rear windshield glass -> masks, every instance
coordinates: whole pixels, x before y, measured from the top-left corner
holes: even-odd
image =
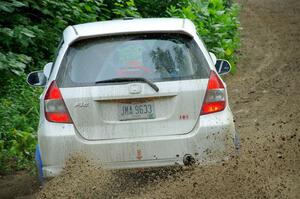
[[[152,34],[113,36],[82,40],[75,43],[70,47],[62,62],[58,76],[58,82],[61,87],[83,86],[94,85],[98,81],[126,77],[141,77],[155,82],[162,81],[172,81],[190,79],[208,78],[209,72],[208,65],[201,51],[193,39],[187,36],[180,34],[161,34]]]

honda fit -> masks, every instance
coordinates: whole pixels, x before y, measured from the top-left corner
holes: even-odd
[[[228,73],[231,65],[225,60],[217,60],[214,54],[207,51],[192,22],[187,19],[164,18],[162,19],[132,19],[97,22],[70,26],[65,29],[54,63],[47,63],[43,71],[37,71],[30,73],[27,80],[30,85],[45,87],[40,99],[40,118],[38,130],[38,143],[36,153],[36,158],[41,177],[49,177],[58,175],[71,155],[80,153],[107,168],[135,168],[158,167],[176,165],[207,164],[220,161],[227,158],[231,150],[235,148],[235,131],[232,113],[229,107],[226,86],[219,75]]]

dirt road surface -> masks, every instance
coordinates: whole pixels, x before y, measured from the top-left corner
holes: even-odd
[[[68,166],[62,175],[48,182],[42,190],[37,190],[36,185],[28,175],[20,174],[5,177],[0,180],[0,198],[31,198],[35,197],[44,198],[194,198],[300,198],[300,75],[300,0],[241,0],[242,9],[241,16],[242,32],[241,30],[242,44],[237,74],[224,77],[228,87],[231,108],[235,116],[236,125],[241,137],[242,147],[241,154],[222,164],[195,168],[185,168],[180,171],[165,170],[158,172],[132,172],[124,173],[104,171],[93,167],[83,159],[71,160],[72,164]]]

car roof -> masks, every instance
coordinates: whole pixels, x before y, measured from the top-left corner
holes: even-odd
[[[104,21],[98,22],[94,22],[69,26],[65,29],[63,34],[64,38],[64,42],[69,44],[76,40],[83,38],[87,38],[100,36],[111,35],[125,34],[142,33],[169,32],[175,32],[187,34],[193,37],[196,35],[196,29],[193,23],[189,19],[171,18],[140,18],[138,19],[127,19]]]

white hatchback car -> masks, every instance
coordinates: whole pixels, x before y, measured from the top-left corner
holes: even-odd
[[[30,73],[28,77],[28,83],[36,86],[46,86],[40,98],[40,120],[38,130],[38,142],[36,157],[41,176],[48,177],[57,175],[62,169],[67,159],[74,153],[81,153],[108,168],[134,168],[157,167],[175,165],[187,165],[195,163],[201,163],[205,164],[222,160],[228,156],[228,152],[235,148],[235,130],[232,113],[229,107],[225,83],[221,79],[219,75],[230,71],[230,64],[224,60],[216,60],[215,56],[207,51],[203,43],[197,34],[195,27],[191,21],[186,19],[162,18],[164,19],[139,19],[104,21],[70,26],[63,31],[63,38],[55,62],[47,64],[43,70]]]

